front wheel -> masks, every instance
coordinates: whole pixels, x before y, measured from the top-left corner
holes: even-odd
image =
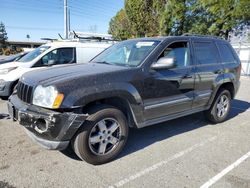
[[[91,114],[83,124],[82,127],[76,136],[73,143],[73,148],[78,157],[84,160],[89,163],[96,165],[106,163],[112,160],[121,152],[124,147],[127,140],[129,128],[128,127],[126,118],[123,113],[119,110],[111,106],[103,106],[94,109],[90,114]]]
[[[229,91],[224,89],[225,90],[220,90],[217,95],[215,100],[209,110],[206,111],[205,114],[208,120],[214,123],[220,123],[226,120],[228,116],[231,106],[231,95]]]

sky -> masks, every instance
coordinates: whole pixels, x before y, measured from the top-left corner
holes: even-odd
[[[0,22],[4,22],[8,36],[8,40],[28,40],[25,36],[30,35],[30,41],[38,41],[42,38],[58,38],[58,33],[64,36],[64,10],[63,8],[64,0],[0,0]],[[68,0],[68,4],[70,11],[70,25],[71,30],[85,32],[107,33],[110,19],[124,6],[124,0]]]

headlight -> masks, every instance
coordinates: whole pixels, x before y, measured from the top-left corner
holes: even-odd
[[[0,74],[7,74],[11,71],[16,69],[18,67],[9,67],[11,68],[0,69]]]
[[[47,108],[52,108],[54,109],[59,108],[63,100],[64,96],[63,94],[59,93],[58,92],[56,88],[52,86],[44,87],[40,85],[38,85],[35,89],[34,93],[33,94],[33,104],[39,106]]]

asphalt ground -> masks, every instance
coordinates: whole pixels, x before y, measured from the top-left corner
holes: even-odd
[[[138,130],[132,129],[125,149],[117,159],[107,164],[99,166],[94,166],[79,160],[72,151],[68,150],[63,152],[45,150],[33,142],[25,133],[24,128],[8,119],[6,101],[0,101],[0,187],[87,187],[155,187],[202,187],[225,187],[250,188],[250,77],[241,77],[241,86],[235,100],[233,101],[229,119],[223,123],[215,125],[205,121],[202,113],[192,115]]]

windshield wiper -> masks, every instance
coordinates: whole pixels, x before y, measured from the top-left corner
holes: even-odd
[[[98,62],[92,62],[94,63],[105,64],[110,65],[114,65],[105,61],[100,61]]]

